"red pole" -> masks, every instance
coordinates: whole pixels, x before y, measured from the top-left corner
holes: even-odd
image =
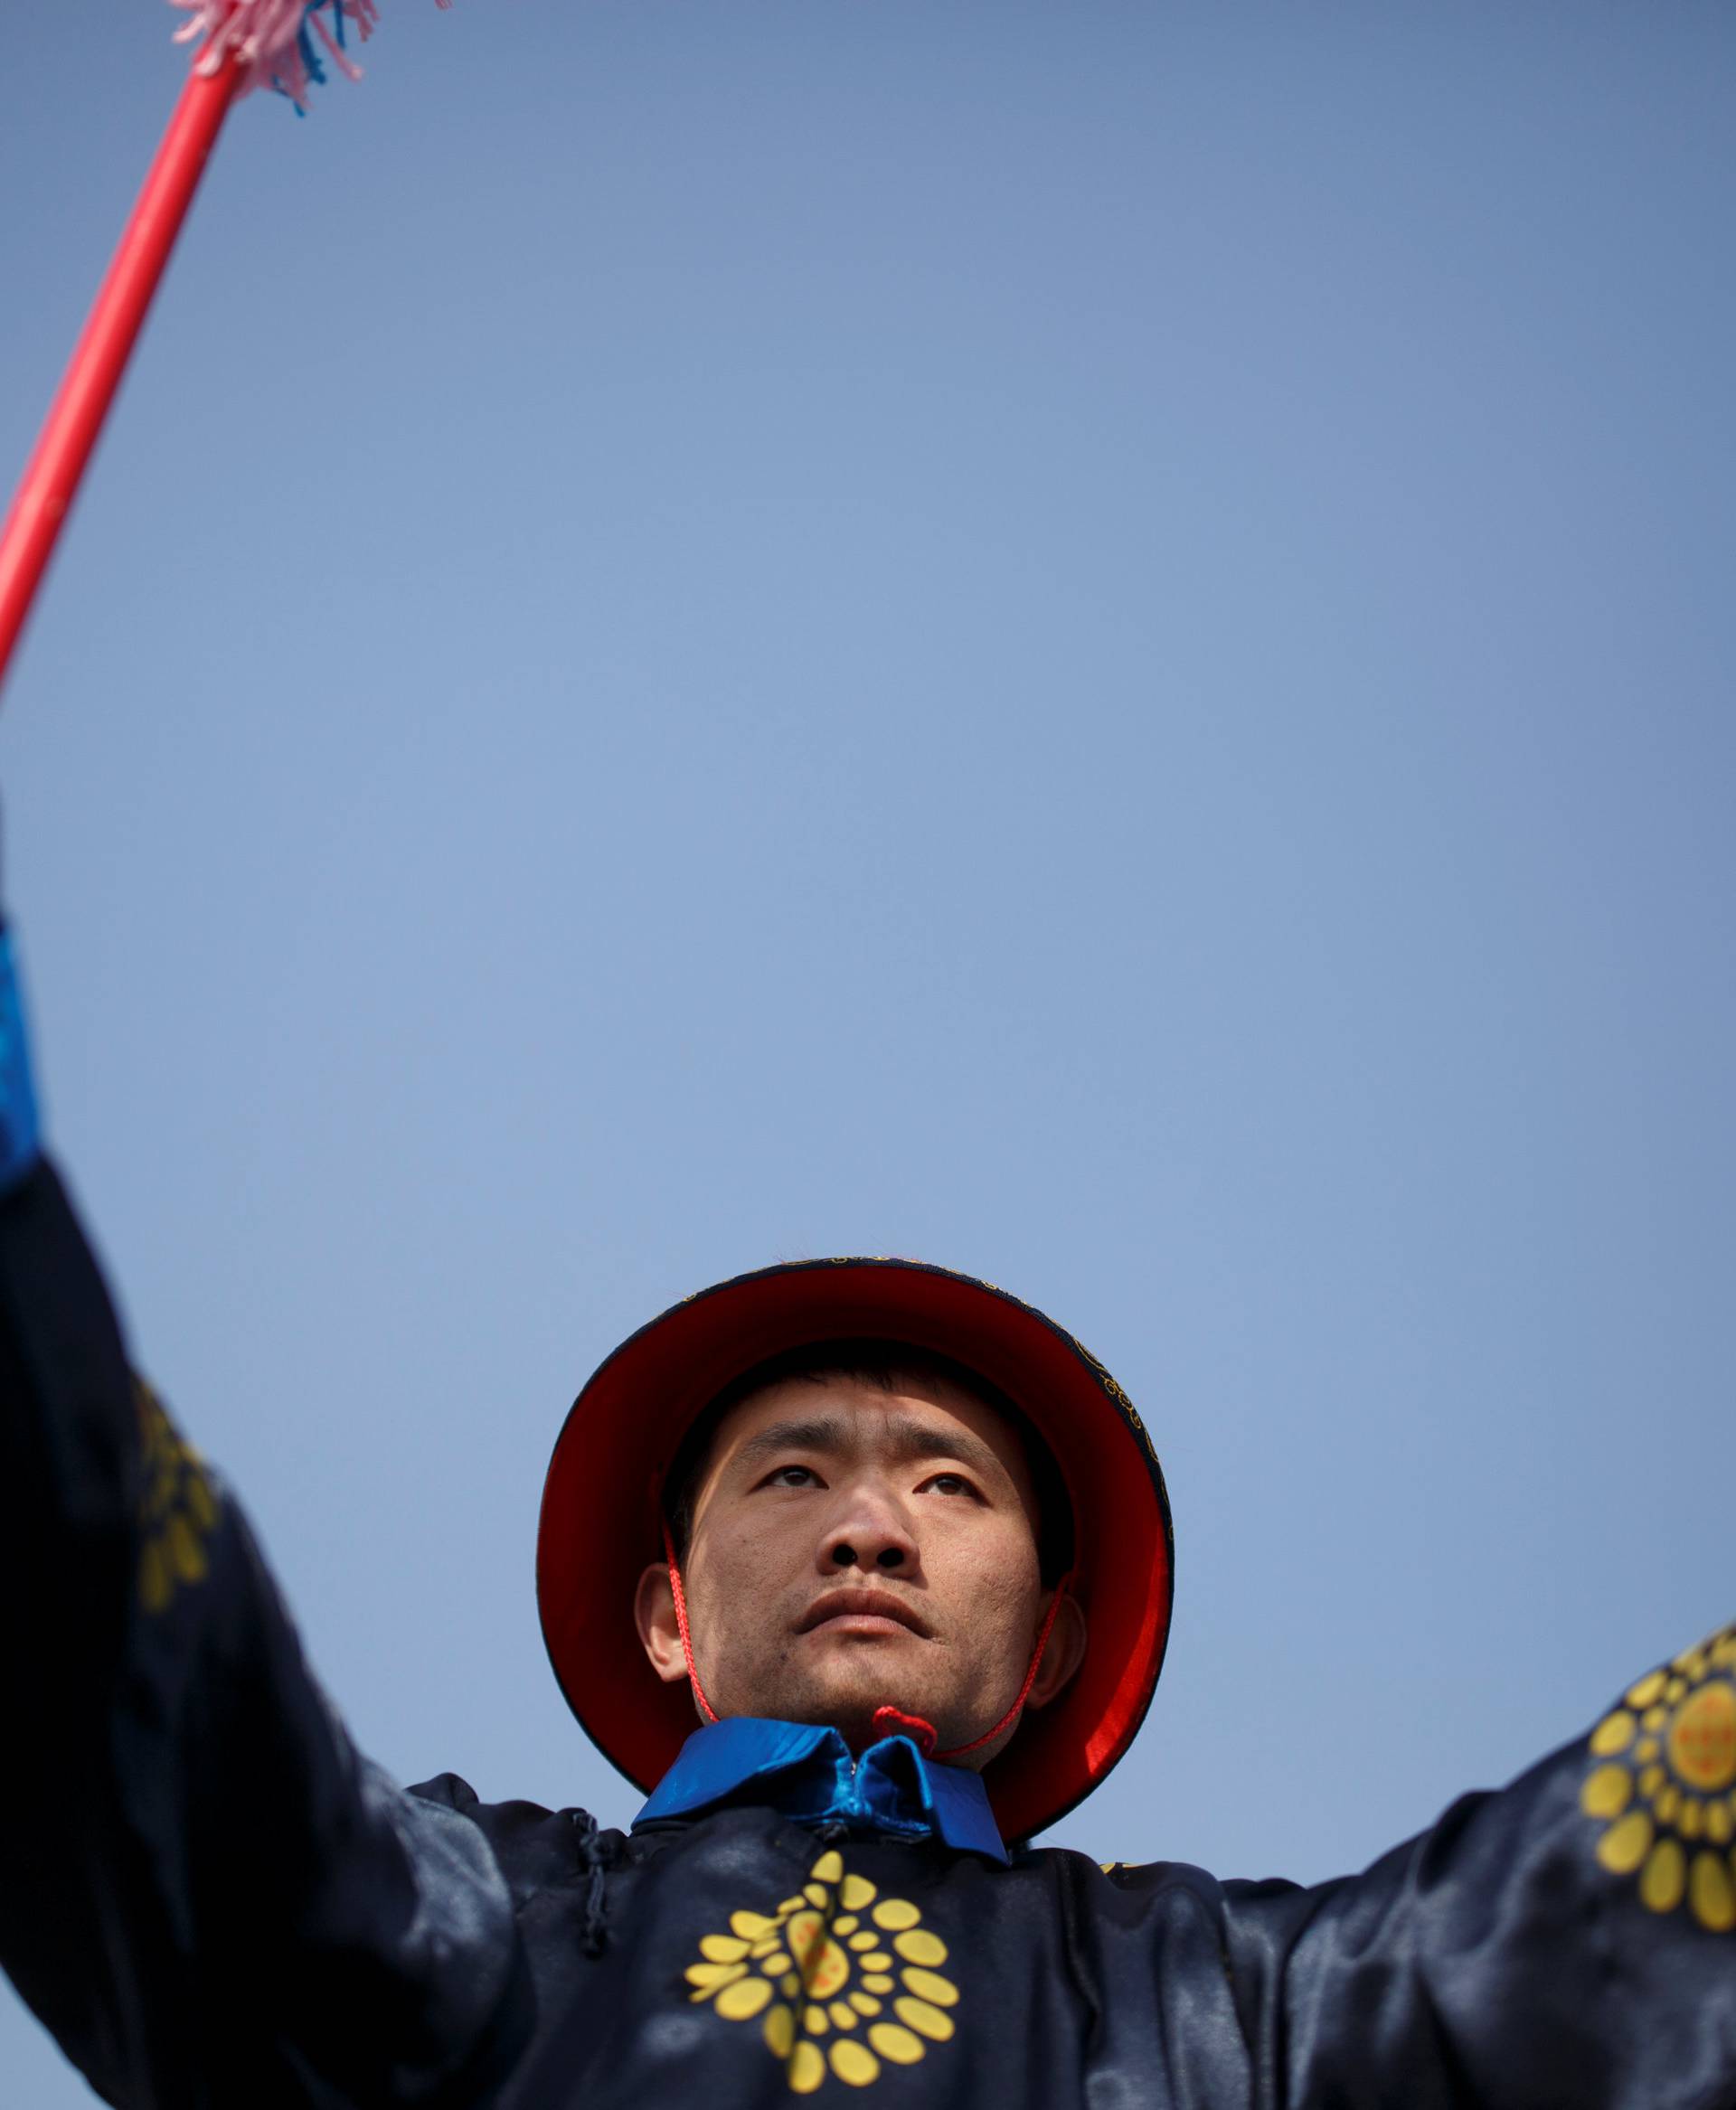
[[[235,90],[241,71],[231,57],[213,76],[194,71],[185,85],[72,356],[0,533],[0,683],[71,504]]]

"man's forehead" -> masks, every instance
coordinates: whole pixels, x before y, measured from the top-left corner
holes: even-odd
[[[961,1382],[944,1372],[916,1368],[907,1371],[892,1366],[884,1371],[859,1372],[839,1370],[781,1373],[743,1393],[735,1403],[734,1411],[762,1408],[769,1402],[787,1403],[793,1397],[817,1399],[869,1410],[902,1400],[929,1408],[954,1408],[962,1406],[986,1413],[992,1411]]]

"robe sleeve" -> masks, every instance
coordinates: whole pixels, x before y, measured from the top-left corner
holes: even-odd
[[[297,1637],[233,1497],[181,1436],[151,1389],[132,1374],[98,1268],[51,1163],[39,1157],[0,1199],[0,1681],[7,1727],[0,1741],[0,1958],[25,1999],[102,2096],[122,2105],[486,2105],[527,2032],[523,1969],[506,1889],[485,1838],[456,1813],[404,1793],[359,1755],[304,1663]]]
[[[1403,2102],[1409,2110],[1473,2105],[1479,2110],[1729,2110],[1736,2096],[1736,1630],[1728,1627],[1641,1678],[1592,1729],[1500,1792],[1464,1797],[1433,1828],[1353,1878],[1307,1889],[1279,1883],[1223,1885],[1225,1961],[1259,2077],[1255,2099],[1275,2110],[1344,2110]]]

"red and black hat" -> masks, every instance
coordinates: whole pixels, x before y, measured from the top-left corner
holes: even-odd
[[[1079,1342],[1033,1308],[991,1285],[933,1266],[887,1258],[841,1258],[778,1266],[735,1277],[687,1298],[635,1333],[601,1365],[573,1403],[553,1450],[541,1511],[536,1583],[545,1642],[560,1685],[577,1719],[608,1757],[645,1793],[655,1787],[695,1726],[689,1688],[659,1681],[644,1655],[630,1611],[638,1576],[661,1553],[663,1481],[687,1430],[723,1388],[769,1358],[827,1341],[880,1339],[937,1352],[976,1372],[1013,1400],[1051,1448],[1074,1512],[1073,1591],[1088,1615],[1089,1649],[1078,1675],[1044,1710],[1030,1714],[983,1776],[1003,1835],[1021,1840],[1053,1823],[1101,1781],[1126,1751],[1144,1718],[1163,1663],[1173,1599],[1173,1531],[1162,1471],[1143,1422],[1121,1388]]]

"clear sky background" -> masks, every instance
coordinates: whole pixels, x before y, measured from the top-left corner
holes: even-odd
[[[542,1468],[572,1392],[618,1338],[688,1289],[777,1257],[886,1250],[976,1270],[1052,1311],[1122,1378],[1163,1451],[1177,1516],[1179,1597],[1168,1671],[1132,1756],[1054,1838],[1096,1855],[1316,1879],[1354,1867],[1582,1729],[1636,1672],[1735,1613],[1736,1005],[1731,943],[1736,579],[1736,14],[1720,5],[1190,8],[1061,0],[390,0],[363,87],[238,108],[10,684],[0,734],[6,892],[22,933],[50,1131],[121,1295],[137,1357],[248,1501],[317,1664],[363,1744],[393,1770],[628,1818],[637,1800],[571,1725],[542,1657],[530,1569]],[[11,7],[0,90],[0,474],[17,471],[186,63],[149,0]],[[0,1989],[0,2095],[24,2110],[89,2099],[48,2039]]]

